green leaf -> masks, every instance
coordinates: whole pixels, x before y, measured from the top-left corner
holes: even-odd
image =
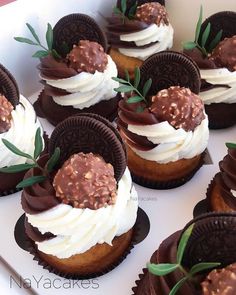
[[[112,80],[116,81],[122,84],[128,84],[129,82],[123,79],[116,77],[112,77]]]
[[[41,58],[49,55],[49,52],[44,50],[40,50],[38,51],[32,55],[32,57],[39,58]]]
[[[16,187],[17,188],[22,188],[30,186],[34,185],[33,184],[42,182],[46,179],[48,178],[45,176],[34,176],[26,179],[25,179],[19,183]]]
[[[206,263],[202,262],[204,263],[199,263],[193,266],[190,270],[189,274],[192,276],[195,274],[208,269],[214,268],[221,265],[221,263]]]
[[[213,49],[217,46],[221,39],[222,38],[223,30],[220,30],[216,35],[215,37],[211,42],[209,46],[209,50],[207,51],[212,52]]]
[[[34,146],[35,146],[34,153],[34,158],[37,159],[43,150],[43,141],[41,135],[41,131],[40,127],[39,127],[36,132]]]
[[[163,276],[168,274],[172,272],[178,268],[180,266],[177,264],[170,264],[166,263],[160,264],[153,264],[149,263],[148,265],[147,263],[147,267],[150,273],[151,273],[158,276]]]
[[[186,246],[190,236],[191,236],[192,231],[194,226],[194,224],[191,224],[185,231],[182,235],[182,236],[179,243],[177,251],[177,263],[180,264],[181,264],[181,263]]]
[[[227,148],[232,149],[236,149],[236,143],[229,143],[229,142],[225,144]]]
[[[201,46],[204,47],[205,47],[207,41],[210,33],[211,27],[211,23],[208,23],[207,27],[206,28],[203,33],[201,41]]]
[[[137,67],[136,66],[134,73],[135,74],[134,85],[135,88],[138,88],[140,81],[140,69]]]
[[[27,38],[21,37],[14,37],[14,41],[15,40],[19,42],[28,44],[33,45],[38,45],[38,44],[31,40]]]
[[[198,45],[194,42],[190,41],[186,42],[183,43],[183,48],[187,50],[190,50],[196,47]]]
[[[136,110],[136,113],[142,113],[144,110],[145,109],[141,106],[138,106]]]
[[[60,59],[61,58],[60,53],[59,55],[55,49],[51,49],[53,50],[51,52],[53,57],[57,59]]]
[[[124,15],[126,12],[127,7],[126,0],[121,0],[121,10],[123,13]]]
[[[130,92],[136,89],[132,86],[128,86],[122,85],[124,86],[121,86],[117,88],[113,89],[117,92],[122,92],[123,93]]]
[[[24,164],[14,165],[8,167],[0,168],[0,172],[5,173],[14,173],[24,171],[30,169],[34,167],[36,167],[36,165],[34,164],[26,164],[28,163]]]
[[[202,21],[203,15],[203,8],[201,4],[199,18],[197,24],[195,34],[195,43],[198,43],[198,41],[200,33]]]
[[[144,100],[143,99],[143,98],[139,96],[134,96],[130,97],[127,101],[127,103],[136,103]]]
[[[135,16],[138,4],[137,1],[136,1],[134,5],[130,8],[128,15],[129,18],[133,18]]]
[[[47,165],[47,171],[50,172],[51,172],[57,163],[59,159],[60,155],[60,149],[61,148],[57,147],[54,152],[50,159],[48,161],[46,167]]]
[[[32,156],[28,154],[23,152],[20,150],[14,145],[7,140],[6,139],[2,139],[3,144],[12,152],[17,155],[21,156],[25,158],[32,159],[33,161],[33,157]]]
[[[28,23],[26,23],[26,25],[35,39],[38,43],[39,45],[40,43],[40,41],[33,27]]]
[[[47,26],[46,39],[48,47],[48,48],[51,52],[52,49],[53,41],[53,31],[52,27],[48,22]]]
[[[115,7],[117,6],[113,7],[113,13],[116,14],[122,14],[121,10],[117,7]]]
[[[129,73],[127,69],[125,69],[125,77],[128,82],[130,82],[130,78]]]
[[[175,295],[177,292],[182,286],[185,282],[185,280],[186,282],[188,278],[186,277],[183,278],[179,281],[178,281],[174,287],[172,289],[169,294],[170,295]]]
[[[68,45],[64,40],[63,43],[61,45],[61,50],[62,50],[64,54],[68,54],[70,51],[70,49]]]
[[[143,88],[143,95],[145,98],[147,94],[150,89],[150,88],[152,84],[152,79],[150,78],[151,79],[147,80]]]

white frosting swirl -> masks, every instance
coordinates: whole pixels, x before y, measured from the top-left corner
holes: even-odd
[[[108,63],[106,68],[104,72],[97,71],[93,74],[85,72],[82,72],[72,77],[63,79],[54,80],[50,79],[46,79],[47,84],[57,88],[65,90],[71,94],[60,96],[53,96],[53,100],[58,104],[64,106],[71,106],[78,109],[82,109],[87,108],[103,100],[108,100],[112,98],[117,94],[114,90],[114,88],[118,87],[119,83],[111,79],[117,76],[117,68],[115,64],[108,54]]]
[[[121,41],[131,42],[135,42],[136,46],[142,46],[147,45],[154,42],[159,42],[150,46],[145,48],[118,48],[119,52],[127,56],[134,57],[143,60],[147,59],[150,56],[155,53],[171,48],[173,44],[173,32],[174,34],[173,28],[170,23],[169,25],[161,24],[160,25],[152,24],[147,28],[138,32],[121,35],[120,38]]]
[[[36,117],[35,111],[30,103],[26,98],[21,95],[19,102],[20,102],[12,112],[12,116],[11,127],[7,132],[0,134],[0,167],[10,166],[12,165],[23,164],[29,161],[25,158],[19,156],[13,153],[2,143],[2,139],[6,139],[13,144],[22,151],[29,154],[33,156],[34,152],[34,142],[36,130],[41,127],[40,123]],[[41,135],[43,132],[41,128]]]
[[[34,227],[37,227],[42,234],[50,232],[57,236],[57,237],[41,242],[37,242],[39,250],[47,254],[51,254],[60,258],[67,258],[75,254],[83,253],[98,243],[100,244],[105,243],[112,245],[112,241],[115,236],[119,236],[125,233],[132,228],[136,220],[137,215],[138,203],[137,193],[132,185],[132,181],[128,167],[118,184],[118,190],[116,203],[113,205],[101,208],[97,210],[73,208],[69,205],[63,204],[58,205],[55,207],[42,213],[33,215],[27,214],[28,220]]]
[[[128,125],[128,130],[138,135],[142,136],[146,136],[148,140],[155,144],[159,144],[154,148],[147,151],[142,151],[135,148],[131,147],[134,152],[142,158],[147,160],[154,161],[158,163],[165,163],[175,161],[182,159],[188,159],[200,154],[206,149],[208,141],[209,136],[208,119],[207,114],[206,117],[201,123],[200,125],[196,127],[194,131],[188,131],[188,132],[181,128],[177,130],[166,121],[157,124],[141,126],[133,125]]]
[[[232,195],[236,198],[236,191],[234,190],[232,190],[230,191]]]
[[[208,105],[212,103],[236,103],[236,71],[232,72],[231,72],[226,68],[222,68],[218,69],[215,69],[201,70],[201,78],[214,85],[221,84],[227,85],[231,87],[230,88],[222,87],[215,87],[215,88],[200,92],[200,96],[204,103]]]

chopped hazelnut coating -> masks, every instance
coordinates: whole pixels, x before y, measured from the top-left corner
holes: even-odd
[[[152,97],[152,104],[150,110],[156,117],[159,121],[168,121],[170,125],[171,125],[177,129],[182,128],[186,131],[194,130],[202,121],[205,117],[204,112],[204,105],[200,97],[193,93],[190,89],[178,86],[174,86],[167,89],[160,90],[156,95]]]
[[[218,44],[216,48],[213,51],[211,55],[210,60],[213,60],[217,67],[225,67],[229,69],[231,71],[236,71],[236,35],[230,38],[226,38]]]
[[[135,17],[136,19],[144,22],[148,24],[156,24],[159,26],[160,24],[167,25],[169,24],[168,15],[166,10],[164,6],[163,7],[160,3],[154,2],[149,2],[137,7],[137,9]]]
[[[68,62],[69,60],[69,65],[70,67],[75,69],[78,73],[82,72],[95,73],[95,71],[104,72],[108,63],[108,60],[107,55],[104,51],[103,47],[99,44],[96,42],[91,42],[87,40],[81,40],[78,45],[74,45],[73,48],[67,56]]]
[[[11,121],[12,117],[11,113],[13,109],[13,107],[11,103],[9,102],[5,96],[0,94],[0,134],[8,131],[11,127]]]
[[[94,210],[114,204],[116,200],[117,183],[114,177],[114,170],[112,165],[106,162],[99,156],[91,153],[85,154],[81,152],[73,155],[65,162],[54,178],[53,185],[56,192],[56,196],[62,200],[62,203],[69,204],[76,208],[89,208]]]
[[[210,272],[206,279],[201,283],[202,289],[202,294],[205,295],[235,295],[236,293],[236,265],[235,263],[231,265],[230,265],[225,268],[221,269],[216,269]]]

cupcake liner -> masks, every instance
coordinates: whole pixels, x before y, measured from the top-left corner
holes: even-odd
[[[223,118],[225,119],[220,119],[222,120],[218,122],[211,120],[209,120],[209,129],[216,130],[221,129],[228,128],[236,124],[236,120],[233,118]]]
[[[42,90],[39,95],[37,99],[33,104],[33,106],[37,116],[41,118],[45,118],[45,114],[44,113],[41,106],[41,101],[44,94],[44,90]]]
[[[26,235],[24,226],[25,214],[22,215],[17,222],[15,227],[14,234],[15,240],[19,247],[33,255],[33,260],[37,261],[39,265],[51,272],[62,277],[69,279],[75,279],[79,280],[84,279],[89,279],[101,276],[109,272],[119,265],[130,253],[134,246],[139,243],[144,239],[145,239],[149,231],[150,226],[146,231],[145,236],[143,233],[144,231],[143,226],[150,222],[144,219],[148,218],[146,213],[140,208],[138,210],[138,214],[136,222],[133,228],[132,240],[129,246],[120,258],[101,272],[98,272],[91,274],[86,275],[70,274],[59,271],[55,268],[43,260],[39,255],[38,251],[37,246],[34,241],[33,241]]]
[[[163,182],[160,182],[146,179],[142,177],[135,175],[132,171],[131,173],[132,179],[135,183],[148,188],[154,189],[158,189],[162,190],[175,188],[180,186],[184,184],[189,181],[202,166],[204,163],[205,151],[201,156],[201,158],[197,167],[187,175],[179,179],[172,180]]]
[[[8,190],[0,191],[0,197],[5,197],[18,192],[22,190],[23,189],[18,189],[14,187],[15,188],[12,188]],[[42,153],[40,154],[43,155],[45,154],[48,153],[48,148],[49,138],[46,132],[44,132],[43,135],[44,140],[45,144],[45,147]],[[23,180],[23,178],[25,174],[28,170],[26,170],[23,175],[21,180],[19,181]]]
[[[141,286],[141,284],[142,284],[146,274],[147,274],[148,270],[147,268],[143,268],[142,271],[143,272],[138,275],[138,280],[135,281],[135,285],[132,289],[132,291],[133,291],[131,295],[136,295],[138,290]]]
[[[195,205],[195,206],[193,210],[193,217],[195,218],[203,214],[204,214],[208,213],[207,206],[207,201],[208,200],[204,199],[200,201]]]

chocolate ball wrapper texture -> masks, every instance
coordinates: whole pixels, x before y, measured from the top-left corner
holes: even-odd
[[[24,176],[27,171],[28,170],[25,171],[12,174],[6,173],[1,173],[0,171],[0,198],[3,197],[13,194],[22,190],[23,189],[17,189],[16,186],[19,182],[23,180]],[[45,146],[44,150],[41,155],[43,155],[47,153],[48,151],[48,144],[49,140],[48,136],[46,132],[44,132],[43,135],[44,142]]]
[[[60,271],[54,267],[50,265],[41,257],[36,245],[26,234],[25,229],[25,215],[23,214],[19,219],[16,224],[14,232],[15,240],[19,247],[33,255],[33,260],[37,261],[39,265],[46,269],[50,272],[62,277],[69,279],[74,279],[78,280],[85,279],[89,279],[101,276],[111,271],[120,264],[121,264],[124,259],[129,255],[134,246],[144,240],[148,234],[150,229],[150,222],[145,212],[139,207],[138,211],[136,223],[132,229],[132,236],[129,245],[123,254],[116,261],[112,263],[108,266],[103,269],[103,271],[86,274],[80,275],[82,274],[73,274]]]
[[[187,182],[192,179],[192,178],[203,165],[204,163],[205,152],[203,153],[202,154],[200,160],[198,164],[190,173],[185,176],[181,178],[164,182],[159,182],[150,180],[143,177],[138,176],[131,172],[132,179],[135,183],[148,188],[155,189],[165,190],[166,189],[172,189],[183,185]]]

